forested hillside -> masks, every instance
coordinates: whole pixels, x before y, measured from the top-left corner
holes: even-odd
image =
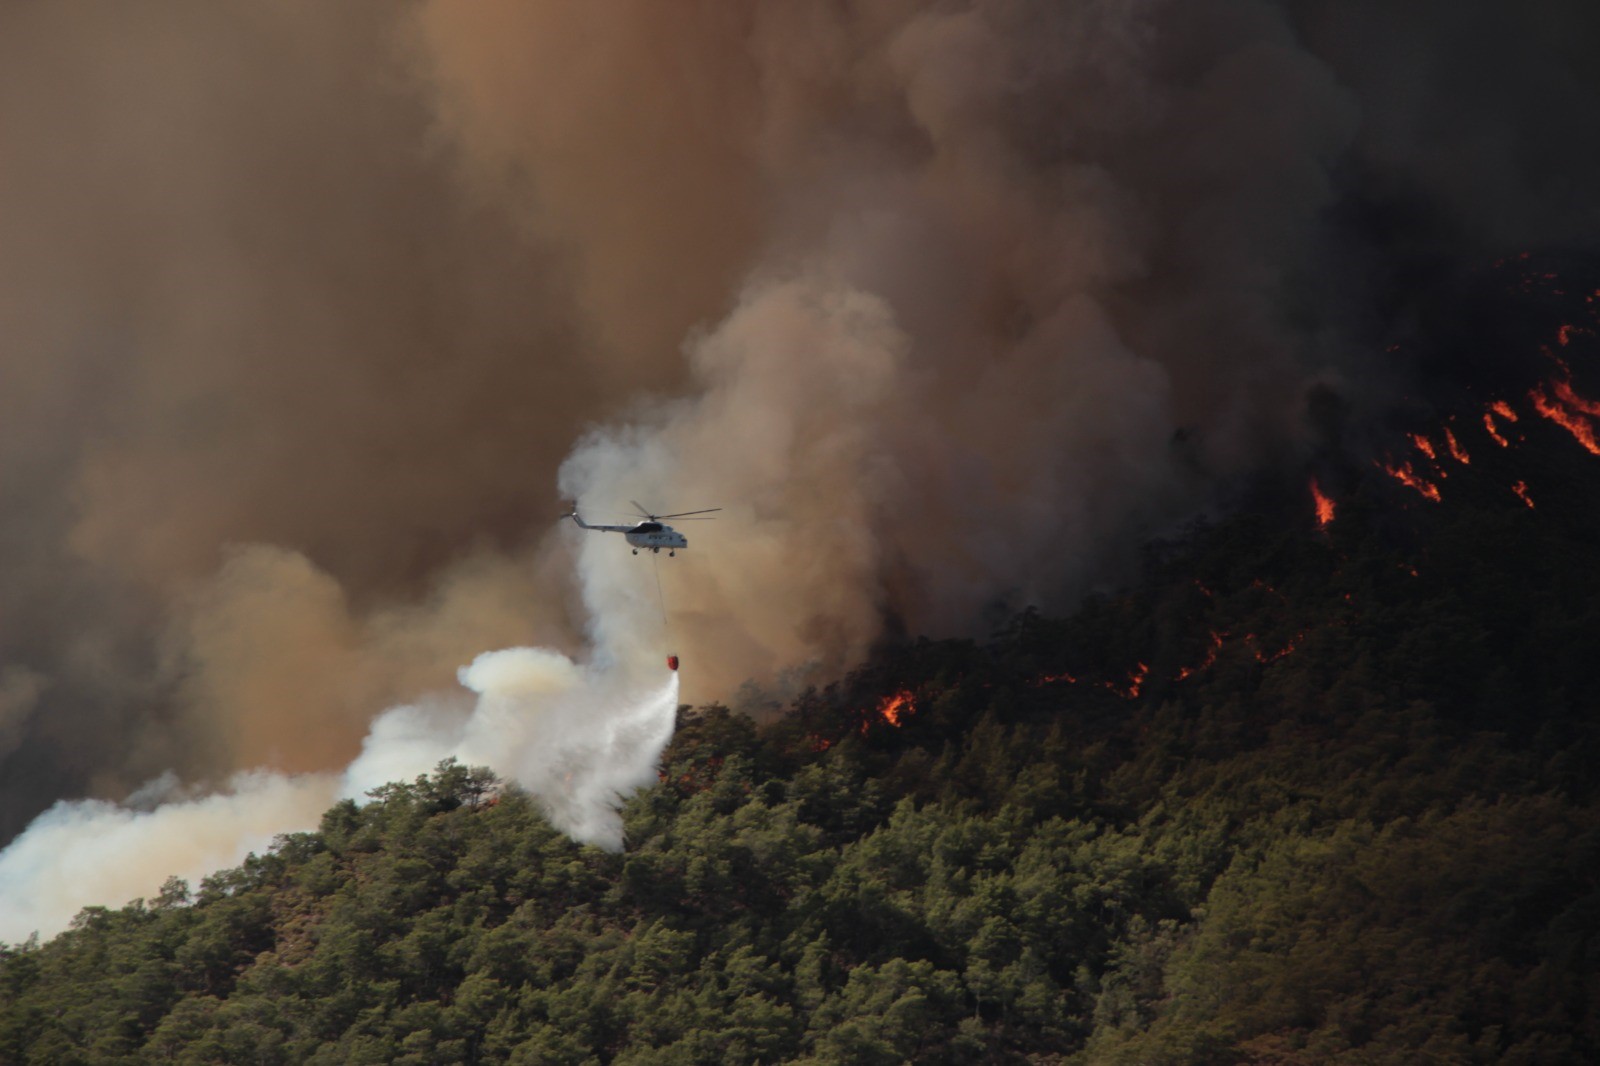
[[[1517,448],[1486,447],[1493,424],[1452,435],[1475,461],[1452,468],[1441,501],[1375,468],[1326,468],[1331,518],[1297,475],[1270,478],[1228,519],[1150,549],[1140,581],[1061,620],[1025,612],[985,642],[915,641],[888,647],[843,683],[805,696],[765,727],[716,707],[686,710],[656,786],[628,802],[624,854],[579,846],[550,829],[530,799],[460,765],[327,812],[319,832],[291,836],[239,868],[119,910],[88,910],[58,939],[10,948],[0,966],[0,1061],[24,1063],[251,1063],[1550,1062],[1600,1059],[1600,836],[1595,709],[1600,568],[1593,565],[1600,464],[1554,421],[1521,420]]]

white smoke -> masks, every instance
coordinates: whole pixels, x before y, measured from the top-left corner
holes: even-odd
[[[237,774],[225,792],[163,803],[151,810],[96,800],[62,801],[49,808],[0,854],[0,940],[18,942],[36,931],[46,937],[64,929],[82,907],[94,905],[119,906],[135,896],[153,897],[167,877],[175,875],[192,881],[238,862],[254,851],[264,850],[276,834],[315,827],[323,810],[339,795],[339,778],[331,774],[289,776],[269,773]]]
[[[661,608],[651,576],[615,536],[583,555],[586,601],[606,622],[593,628],[598,641],[587,665],[547,648],[520,647],[483,653],[457,673],[465,692],[438,694],[389,709],[371,724],[359,756],[341,773],[286,774],[258,771],[236,774],[219,793],[183,794],[169,773],[119,804],[97,800],[58,801],[0,853],[0,941],[20,941],[35,932],[47,937],[63,930],[84,906],[118,906],[135,897],[153,897],[169,875],[194,881],[266,848],[278,834],[315,828],[323,811],[340,796],[359,800],[383,783],[413,779],[448,758],[489,768],[526,789],[557,827],[579,841],[615,850],[624,845],[619,800],[654,780],[658,759],[673,731],[679,695],[679,675],[664,671]]]
[[[376,786],[429,772],[444,757],[487,767],[525,787],[557,826],[578,841],[616,850],[623,846],[618,800],[654,779],[658,756],[672,734],[678,700],[678,674],[643,692],[624,675],[586,670],[555,651],[518,648],[483,654],[461,672],[462,683],[477,694],[475,703],[444,698],[395,708],[376,719],[359,758],[342,774],[285,775],[258,771],[236,775],[222,793],[169,800],[145,811],[134,797],[126,805],[96,800],[58,801],[0,853],[0,941],[19,942],[35,932],[47,937],[63,930],[84,906],[119,906],[135,896],[152,897],[169,875],[195,881],[265,849],[277,834],[314,829],[323,811],[339,796],[359,799]]]

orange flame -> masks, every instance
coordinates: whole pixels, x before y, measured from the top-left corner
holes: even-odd
[[[1401,483],[1413,489],[1426,498],[1434,502],[1439,502],[1442,497],[1437,487],[1416,473],[1408,461],[1397,467],[1392,465],[1378,464],[1383,471]]]
[[[916,712],[913,694],[908,691],[902,691],[891,696],[885,697],[879,704],[878,713],[890,726],[898,728],[902,723],[902,719]]]
[[[1553,383],[1553,387],[1557,397],[1561,402],[1591,416],[1600,416],[1600,403],[1586,399],[1575,392],[1572,388],[1569,379]]]
[[[1519,480],[1512,487],[1513,492],[1531,509],[1535,508],[1535,504],[1528,493],[1526,483]]]
[[[1530,391],[1530,398],[1537,412],[1544,417],[1566,429],[1581,445],[1593,454],[1600,455],[1600,440],[1596,439],[1594,429],[1584,417],[1581,410],[1575,411],[1552,399],[1545,391],[1542,385]]]
[[[1062,674],[1044,675],[1037,679],[1034,683],[1035,687],[1060,682],[1064,682],[1070,684],[1076,684],[1078,679],[1069,673],[1060,673]]]
[[[1515,423],[1519,421],[1519,417],[1511,407],[1503,399],[1490,404],[1490,410],[1496,415],[1510,422]]]
[[[1317,482],[1313,477],[1309,483],[1310,490],[1313,497],[1318,527],[1324,529],[1334,520],[1336,508],[1335,502],[1321,491]]]
[[[1437,453],[1429,438],[1421,434],[1410,434],[1409,436],[1415,447],[1431,461],[1437,461]]]
[[[1448,450],[1455,460],[1465,465],[1470,465],[1470,456],[1462,447],[1453,433],[1448,427],[1443,431]]]
[[[1489,435],[1502,447],[1510,447],[1509,442],[1499,433],[1492,413],[1486,411],[1483,415],[1483,423]]]

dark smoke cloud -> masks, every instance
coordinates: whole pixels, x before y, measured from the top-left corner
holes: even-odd
[[[1524,245],[1589,246],[1600,236],[1600,211],[1588,191],[1600,177],[1600,150],[1584,132],[1584,111],[1600,89],[1600,59],[1592,45],[1600,36],[1600,9],[1580,2],[1553,0],[1526,5],[1352,2],[1296,0],[1287,6],[1307,48],[1328,63],[1362,103],[1362,131],[1345,165],[1352,172],[1350,194],[1381,214],[1393,230],[1379,235],[1431,242],[1430,252],[1497,251]]]
[[[995,601],[1062,603],[1109,574],[1137,538],[1205,504],[1226,480],[1310,444],[1303,397],[1314,381],[1358,393],[1387,370],[1369,353],[1408,266],[1534,241],[1589,241],[1600,156],[1583,134],[1596,88],[1594,13],[1578,2],[1499,7],[1298,2],[761,2],[438,0],[407,5],[186,3],[0,9],[0,340],[0,837],[59,795],[119,794],[168,768],[194,782],[257,766],[314,772],[344,766],[383,707],[446,687],[478,652],[511,644],[640,648],[657,641],[630,612],[592,614],[599,605],[640,602],[639,570],[596,568],[587,608],[567,577],[577,556],[619,546],[548,530],[558,484],[590,506],[728,507],[664,573],[676,640],[709,696],[795,670],[817,677],[851,662],[895,615],[917,629],[970,630]]]

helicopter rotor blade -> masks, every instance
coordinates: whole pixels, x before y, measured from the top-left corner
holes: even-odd
[[[649,513],[646,508],[635,500],[630,499],[628,502],[635,507],[635,514],[639,517],[649,520],[653,520],[660,516]]]
[[[722,510],[722,508],[714,508],[671,514],[650,516],[653,518],[665,519],[672,518],[680,518],[684,516],[706,514]]]

